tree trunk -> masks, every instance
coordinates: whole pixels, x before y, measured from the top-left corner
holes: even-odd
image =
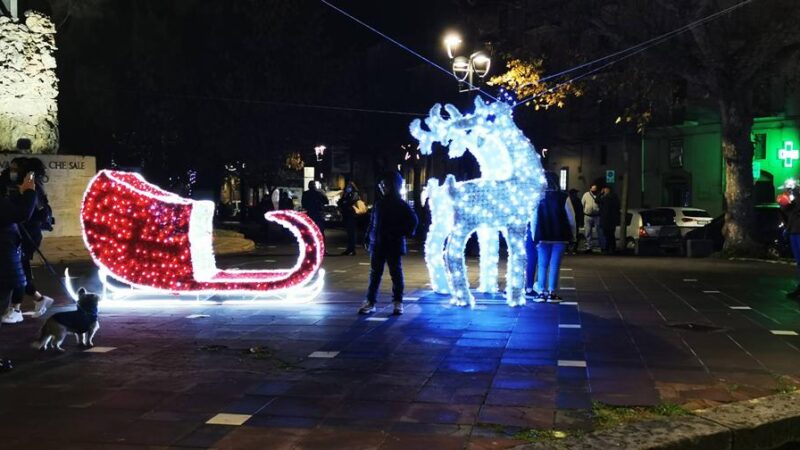
[[[619,237],[620,241],[619,246],[623,251],[627,249],[627,213],[629,198],[629,178],[630,173],[629,166],[629,160],[630,162],[627,140],[627,133],[623,133],[623,157],[624,163],[623,167],[620,218],[620,230]]]
[[[752,162],[753,154],[753,145],[750,138],[753,120],[747,99],[739,92],[732,89],[719,97],[721,122],[722,150],[726,178],[725,199],[726,206],[725,215],[725,226],[723,232],[725,237],[724,252],[729,255],[757,256],[762,250],[752,238],[754,226],[754,211]]]

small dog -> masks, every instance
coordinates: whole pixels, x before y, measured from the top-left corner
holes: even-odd
[[[83,288],[79,288],[78,295],[77,310],[57,313],[48,318],[41,330],[39,340],[33,343],[33,347],[43,350],[54,347],[59,351],[63,352],[62,344],[68,333],[73,333],[79,346],[94,347],[93,339],[99,328],[98,311],[99,296],[88,292]]]

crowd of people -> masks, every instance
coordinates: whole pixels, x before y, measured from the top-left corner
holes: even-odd
[[[0,172],[0,297],[3,311],[2,324],[15,324],[23,321],[22,304],[26,295],[32,297],[34,305],[33,317],[41,317],[53,303],[53,299],[40,293],[36,287],[31,269],[31,261],[42,240],[42,231],[52,229],[52,214],[43,185],[47,178],[44,164],[37,158],[18,157],[11,161],[8,168]],[[0,357],[0,370],[11,369],[11,361]]]

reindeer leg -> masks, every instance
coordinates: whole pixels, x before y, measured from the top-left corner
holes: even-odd
[[[506,237],[508,244],[508,263],[506,275],[506,298],[508,306],[523,306],[526,302],[524,294],[524,289],[526,260],[525,237],[525,231],[524,227],[515,227],[508,230]]]
[[[451,304],[459,306],[474,306],[475,302],[474,298],[469,290],[469,283],[467,275],[464,253],[464,249],[471,231],[462,226],[456,226],[454,231],[448,238],[445,261],[448,275],[448,282],[451,295]]]

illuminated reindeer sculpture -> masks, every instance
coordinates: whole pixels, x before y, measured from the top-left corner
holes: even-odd
[[[469,289],[464,252],[464,248],[470,235],[478,231],[481,254],[481,290],[489,291],[496,289],[498,254],[498,231],[503,234],[508,244],[509,253],[506,277],[506,301],[511,306],[524,305],[525,247],[526,228],[531,221],[545,184],[540,158],[531,143],[514,124],[511,105],[500,102],[487,104],[477,97],[473,114],[462,114],[453,105],[444,105],[449,118],[442,117],[440,104],[434,105],[424,123],[427,129],[423,129],[421,120],[417,119],[410,124],[410,133],[419,141],[421,154],[431,154],[434,141],[447,148],[450,159],[460,157],[467,151],[474,155],[480,166],[482,177],[458,183],[452,174],[447,175],[442,185],[435,179],[429,180],[425,192],[431,208],[432,222],[426,243],[426,258],[434,291],[451,294],[451,303],[461,306],[474,305],[475,301]]]

